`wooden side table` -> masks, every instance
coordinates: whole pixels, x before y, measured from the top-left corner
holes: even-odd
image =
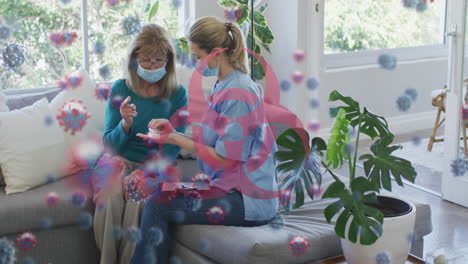
[[[344,256],[337,256],[339,257],[335,257],[328,259],[319,261],[311,263],[309,264],[347,264],[346,260],[345,260]],[[407,260],[406,263],[407,264],[424,264],[425,262],[424,260],[412,255],[409,255]]]

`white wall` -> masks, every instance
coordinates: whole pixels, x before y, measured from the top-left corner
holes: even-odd
[[[319,98],[321,104],[318,115],[322,129],[319,133],[326,135],[333,122],[329,117],[329,108],[328,95],[333,90],[337,90],[347,96],[351,96],[372,111],[387,118],[393,133],[404,133],[433,127],[435,116],[435,109],[431,104],[430,91],[442,88],[445,84],[447,79],[447,59],[442,57],[437,59],[399,62],[398,68],[393,71],[382,70],[376,65],[370,65],[329,70],[323,69],[317,77],[320,81]],[[301,21],[297,20],[299,10],[297,1],[269,0],[270,4],[266,12],[268,22],[275,36],[275,40],[271,47],[272,55],[263,54],[275,73],[279,80],[290,78],[291,74],[297,69],[297,65],[292,59],[292,55],[298,44],[299,34],[305,34],[297,31]],[[303,116],[304,111],[312,111],[307,107],[297,107],[303,105],[309,105],[298,100],[309,100],[297,89],[305,89],[297,87],[286,93],[282,93],[281,103],[297,114]],[[396,105],[396,99],[409,87],[416,88],[419,93],[417,101],[408,112],[400,112]],[[217,4],[217,0],[196,0],[197,17],[213,15],[223,18],[223,10]],[[306,63],[313,63],[314,58],[309,56]]]
[[[442,88],[445,84],[447,79],[447,59],[441,58],[442,59],[407,62],[400,62],[398,67],[393,71],[382,70],[376,65],[372,65],[365,67],[352,67],[326,71],[321,74],[320,101],[324,103],[320,113],[320,119],[322,123],[322,127],[331,127],[332,121],[328,115],[328,109],[324,106],[328,99],[328,94],[333,90],[337,90],[345,95],[351,96],[374,113],[384,116],[394,128],[395,132],[407,132],[413,130],[418,130],[432,127],[435,119],[435,108],[431,104],[431,91]],[[417,100],[408,112],[400,112],[396,105],[396,99],[409,87],[416,88],[419,92]],[[403,121],[409,121],[408,127],[399,127]],[[410,122],[415,120],[419,118],[419,122]]]
[[[289,1],[286,5],[284,0],[270,0],[268,9],[266,11],[266,17],[272,31],[274,33],[275,39],[270,48],[271,50],[271,54],[266,53],[262,54],[270,65],[279,81],[290,78],[292,74],[296,69],[296,64],[293,60],[292,55],[297,46],[298,32],[298,25],[294,15],[297,11],[297,1]],[[286,93],[282,93],[281,104],[287,107],[292,111],[296,112],[301,109],[296,109],[297,90],[293,88]]]

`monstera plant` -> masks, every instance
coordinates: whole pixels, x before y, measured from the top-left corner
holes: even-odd
[[[240,27],[243,31],[247,44],[247,48],[260,55],[263,49],[269,53],[270,53],[270,46],[275,38],[268,24],[264,13],[268,6],[267,1],[255,0],[219,0],[218,5],[225,9],[225,17],[230,20],[237,22]],[[249,56],[252,64],[252,78],[255,80],[260,80],[265,77],[265,73],[261,64],[256,58]]]
[[[370,245],[376,242],[382,234],[383,230],[384,213],[379,209],[378,193],[383,189],[392,191],[391,177],[395,180],[398,185],[403,186],[403,178],[411,182],[415,181],[416,173],[410,161],[391,155],[394,151],[402,147],[398,145],[392,145],[394,138],[384,117],[374,114],[365,107],[362,109],[359,103],[350,97],[346,97],[334,90],[329,96],[329,101],[342,103],[336,109],[335,121],[331,131],[331,135],[327,144],[321,137],[316,137],[311,140],[304,129],[288,129],[277,138],[277,145],[282,149],[275,154],[277,175],[284,175],[283,179],[279,184],[282,195],[287,192],[289,199],[281,199],[286,210],[297,208],[304,204],[304,191],[313,199],[322,181],[322,175],[329,174],[334,180],[324,192],[322,198],[333,198],[337,199],[324,210],[325,219],[331,224],[335,218],[335,231],[338,236],[355,243],[359,240],[361,245]],[[361,133],[369,136],[373,142],[370,148],[370,152],[359,157],[363,163],[365,175],[358,175],[356,168]],[[349,167],[349,182],[346,183],[332,171],[346,165]],[[356,137],[352,144],[351,137]]]

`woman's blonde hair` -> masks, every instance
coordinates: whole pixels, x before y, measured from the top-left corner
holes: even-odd
[[[241,30],[237,24],[227,23],[224,22],[218,18],[214,17],[204,17],[200,19],[190,28],[189,41],[195,43],[202,49],[209,53],[215,48],[228,48],[223,52],[228,56],[230,64],[236,69],[247,74],[250,72],[247,53],[245,50],[246,45],[245,43],[245,39]]]
[[[178,88],[176,77],[175,49],[172,43],[172,40],[167,31],[159,25],[153,24],[148,24],[143,26],[140,32],[132,41],[129,47],[128,52],[124,66],[124,76],[127,86],[134,92],[140,95],[140,79],[136,73],[138,63],[136,60],[138,54],[148,57],[163,55],[167,55],[166,74],[159,82],[160,91],[159,98],[167,98],[176,91]]]

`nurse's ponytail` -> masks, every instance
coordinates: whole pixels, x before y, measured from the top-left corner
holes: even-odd
[[[209,53],[215,48],[228,48],[224,52],[229,59],[230,64],[236,69],[247,74],[250,72],[247,53],[245,49],[246,48],[245,39],[238,25],[229,22],[225,23],[221,20],[215,17],[205,17],[198,20],[190,29],[189,41],[196,43],[199,47]]]

